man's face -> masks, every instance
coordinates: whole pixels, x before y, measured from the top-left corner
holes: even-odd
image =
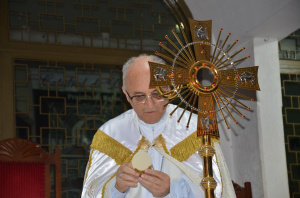
[[[156,92],[156,88],[149,88],[150,80],[150,71],[148,62],[150,58],[146,57],[138,57],[132,64],[127,73],[126,79],[125,81],[128,93],[130,97],[140,95],[144,95],[148,96]],[[150,97],[147,98],[144,104],[137,104],[132,101],[129,97],[123,87],[123,91],[128,101],[140,119],[149,124],[153,124],[159,121],[163,116],[167,107],[163,106],[169,101],[167,100],[156,102]]]

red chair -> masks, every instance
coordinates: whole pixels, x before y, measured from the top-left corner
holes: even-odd
[[[237,198],[252,198],[251,182],[250,184],[250,182],[246,182],[244,183],[245,187],[242,187],[237,184],[236,183],[232,181],[233,185]]]
[[[54,154],[50,154],[43,149],[39,144],[27,140],[16,138],[7,139],[0,142],[0,198],[50,198],[51,188],[50,166],[54,164],[55,170],[55,198],[61,198],[61,168],[60,149],[56,148]]]

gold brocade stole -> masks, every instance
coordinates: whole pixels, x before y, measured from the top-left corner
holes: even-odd
[[[136,150],[133,152],[119,142],[100,130],[98,130],[94,136],[91,146],[90,146],[93,150],[90,156],[88,164],[88,169],[86,174],[86,178],[87,177],[92,161],[92,155],[94,150],[98,150],[100,152],[105,154],[115,160],[116,164],[121,165],[126,162],[130,162],[135,154],[140,150],[144,150],[152,146],[156,147],[163,147],[165,153],[171,156],[181,162],[186,160],[192,155],[199,150],[202,143],[201,138],[197,136],[196,131],[180,142],[171,148],[170,153],[166,147],[166,141],[161,134],[154,140],[154,144],[152,145],[150,143],[144,136],[138,142]],[[104,184],[102,192],[102,197],[104,197],[104,191],[107,184],[115,175],[115,174]],[[213,143],[220,140],[217,138],[213,138],[212,141]]]
[[[197,131],[196,131],[190,135],[180,142],[178,143],[170,149],[171,156],[176,159],[180,162],[187,160],[189,157],[199,150],[202,144],[202,139],[201,137],[197,137]],[[212,136],[212,142],[214,145],[214,142],[219,142],[219,138],[217,138],[214,136]]]
[[[115,160],[115,162],[119,165],[120,165],[126,162],[130,155],[131,157],[132,152],[131,150],[124,146],[116,140],[111,137],[102,131],[100,130],[98,130],[94,136],[92,143],[90,147],[92,149],[98,150],[100,152],[105,154]]]
[[[117,164],[120,165],[126,162],[130,162],[134,154],[140,150],[140,149],[144,150],[151,146],[149,140],[148,142],[143,135],[141,140],[138,143],[135,152],[133,152],[129,149],[102,131],[98,130],[93,139],[92,143],[90,147],[103,153],[114,159]],[[171,148],[169,153],[166,147],[166,141],[162,135],[159,135],[154,141],[154,145],[152,146],[159,147],[163,147],[165,152],[170,155],[174,158],[181,162],[186,160],[199,149],[202,143],[200,137],[197,137],[196,131],[190,135],[180,142]],[[212,137],[212,142],[219,141],[219,138]]]

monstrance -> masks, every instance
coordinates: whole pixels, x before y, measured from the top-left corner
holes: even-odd
[[[251,109],[238,100],[236,96],[253,101],[253,99],[237,92],[241,89],[260,90],[257,77],[258,66],[237,68],[238,63],[251,57],[247,56],[242,58],[236,59],[237,55],[246,49],[244,48],[232,52],[234,47],[238,40],[236,40],[231,44],[226,44],[231,34],[227,34],[225,40],[221,42],[220,39],[223,29],[220,29],[217,40],[215,44],[211,42],[211,33],[212,21],[197,21],[189,18],[190,30],[193,42],[189,42],[182,26],[180,28],[185,44],[181,41],[175,30],[171,31],[178,42],[177,46],[166,34],[165,38],[176,49],[173,51],[160,42],[160,46],[168,52],[168,55],[156,52],[156,54],[172,64],[170,65],[150,62],[151,77],[150,84],[151,87],[155,86],[162,97],[168,98],[170,103],[180,97],[180,101],[176,108],[171,112],[171,116],[180,105],[186,106],[178,120],[179,123],[182,116],[188,108],[190,111],[190,116],[186,126],[188,129],[192,113],[198,113],[197,136],[202,139],[202,145],[198,151],[203,160],[203,178],[200,185],[204,188],[206,198],[214,198],[214,190],[216,187],[216,182],[213,177],[212,164],[212,158],[215,153],[211,140],[212,137],[219,138],[219,134],[216,113],[220,112],[228,129],[230,128],[224,114],[226,111],[236,125],[238,123],[228,108],[229,106],[243,118],[246,118],[237,108],[234,103],[237,103],[249,110]],[[172,87],[168,90],[164,87]]]

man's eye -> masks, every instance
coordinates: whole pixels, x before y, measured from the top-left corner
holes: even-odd
[[[135,95],[134,97],[138,98],[142,98],[146,96],[144,95]]]
[[[160,98],[161,96],[157,93],[152,93],[152,97],[156,98]]]
[[[145,95],[137,95],[133,97],[136,99],[134,100],[139,101],[143,101],[145,99]]]

